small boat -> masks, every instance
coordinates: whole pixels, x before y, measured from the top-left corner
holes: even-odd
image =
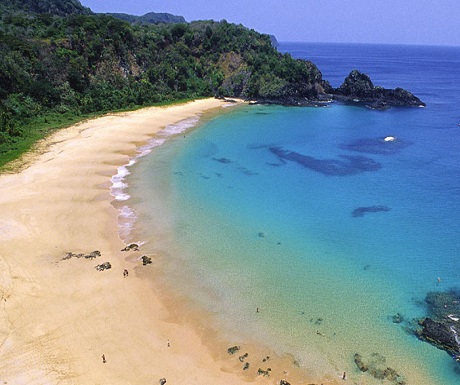
[[[391,142],[396,140],[396,137],[392,136],[388,136],[384,138],[384,141],[387,142]]]

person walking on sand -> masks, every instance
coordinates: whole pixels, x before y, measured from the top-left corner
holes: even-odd
[[[123,276],[125,277],[129,276],[127,275],[129,274],[127,269],[124,269]]]
[[[105,363],[106,363],[106,359],[104,354],[102,354],[102,362]]]

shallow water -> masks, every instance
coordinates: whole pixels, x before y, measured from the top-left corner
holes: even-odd
[[[293,353],[308,370],[319,373],[348,371],[350,380],[371,384],[370,377],[360,374],[353,362],[353,355],[358,352],[369,360],[382,360],[407,378],[409,384],[457,384],[460,379],[455,364],[446,353],[418,340],[404,330],[408,323],[394,324],[391,317],[400,312],[407,321],[425,315],[421,302],[428,291],[447,289],[460,283],[458,268],[460,216],[460,130],[454,108],[460,102],[456,87],[460,80],[460,50],[451,48],[384,46],[332,46],[321,44],[284,44],[280,49],[314,61],[336,87],[353,68],[364,69],[377,84],[390,87],[402,86],[412,91],[429,105],[424,109],[392,109],[382,112],[359,107],[334,104],[327,108],[243,107],[201,123],[200,129],[175,137],[130,168],[128,204],[139,218],[130,236],[146,242],[150,251],[162,253],[169,258],[164,280],[211,312],[217,325],[224,325],[229,338],[257,338],[278,350]],[[395,141],[384,141],[387,136],[395,137]]]

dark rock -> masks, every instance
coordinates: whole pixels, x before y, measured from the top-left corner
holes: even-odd
[[[167,380],[165,378],[162,378],[159,380],[159,384],[162,385],[166,384]]]
[[[145,255],[141,257],[141,259],[144,267],[145,266],[148,264],[152,264],[152,258],[149,257]]]
[[[415,331],[416,336],[420,339],[426,341],[456,357],[460,354],[460,291],[452,289],[444,292],[429,292],[425,299],[425,304],[427,308],[428,317],[418,320],[418,327]]]
[[[371,93],[374,88],[374,86],[369,76],[360,72],[354,69],[345,79],[342,85],[336,90],[337,94],[348,96],[355,98],[364,98]]]
[[[292,385],[290,383],[285,380],[281,380],[280,383],[280,385]]]
[[[84,258],[88,259],[92,259],[91,260],[99,256],[101,256],[101,255],[100,251],[97,250],[92,252],[88,255],[84,256]]]
[[[95,267],[96,270],[101,271],[107,270],[111,268],[111,266],[110,262],[105,262],[107,263],[100,264]]]
[[[246,362],[243,367],[243,370],[248,370],[250,365],[248,362]]]
[[[397,107],[421,107],[426,105],[421,100],[408,91],[401,88],[391,89],[387,89],[374,85],[368,75],[362,73],[354,69],[347,77],[342,85],[338,88],[332,91],[335,99],[347,102],[357,102],[368,106],[375,109],[385,109],[392,106]]]
[[[128,245],[120,251],[126,252],[131,251],[139,251],[139,245],[138,245],[134,243],[133,243],[129,245]]]
[[[239,357],[239,361],[242,362],[248,357],[248,353],[245,353],[245,354]]]
[[[262,375],[264,377],[269,377],[270,375],[270,373],[271,369],[269,368],[266,370],[262,370],[264,369],[259,368],[257,372],[258,375]]]
[[[421,323],[422,328],[417,331],[417,335],[422,339],[427,341],[442,349],[454,354],[460,354],[460,341],[457,328],[452,324],[446,320],[442,321],[436,321],[430,318],[426,318]]]
[[[101,256],[101,252],[97,250],[90,253],[91,254],[86,254],[86,255],[82,253],[76,254],[77,253],[68,252],[65,257],[62,258],[62,260],[67,260],[73,258],[80,258],[91,259],[91,260],[99,256]]]
[[[229,354],[233,354],[241,349],[241,347],[239,346],[235,346],[228,348],[227,351]]]

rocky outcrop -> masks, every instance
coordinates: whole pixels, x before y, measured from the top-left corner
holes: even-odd
[[[426,295],[425,302],[427,309],[428,317],[418,320],[419,327],[415,333],[420,339],[428,342],[440,349],[444,350],[453,356],[456,360],[460,360],[460,292],[456,290],[450,290],[446,292],[431,292]]]
[[[361,103],[371,108],[380,109],[385,109],[391,107],[424,107],[425,103],[408,91],[401,88],[392,89],[388,89],[378,86],[374,86],[369,76],[354,69],[347,77],[343,83],[339,88],[330,90],[335,100],[347,102]]]
[[[149,257],[145,255],[144,254],[141,258],[141,259],[143,266],[145,266],[149,264],[152,264],[152,258]]]
[[[364,359],[362,355],[358,353],[356,353],[353,358],[356,365],[361,372],[365,372],[375,378],[379,380],[387,380],[391,382],[396,385],[406,385],[406,382],[403,376],[400,375],[396,370],[392,368],[387,366],[385,357],[377,353],[373,353],[368,359]]]
[[[139,245],[134,243],[128,245],[124,248],[120,250],[123,252],[138,251],[139,251]]]
[[[365,106],[374,109],[383,110],[392,107],[425,107],[425,103],[408,91],[401,88],[389,89],[374,85],[369,76],[358,71],[354,70],[349,74],[343,83],[339,88],[333,88],[327,81],[322,79],[321,72],[314,67],[310,67],[308,71],[315,76],[305,81],[301,81],[294,85],[290,83],[283,86],[269,93],[260,93],[255,99],[258,104],[276,104],[290,106],[314,106],[316,107],[325,106],[333,100]]]
[[[95,269],[98,271],[102,271],[106,270],[111,269],[112,266],[111,266],[110,262],[105,262],[105,263],[97,265],[96,267],[95,265]]]
[[[97,250],[94,251],[88,254],[78,253],[68,252],[65,257],[62,258],[62,260],[68,260],[72,258],[80,258],[89,259],[91,260],[100,256],[101,256],[101,252]]]

